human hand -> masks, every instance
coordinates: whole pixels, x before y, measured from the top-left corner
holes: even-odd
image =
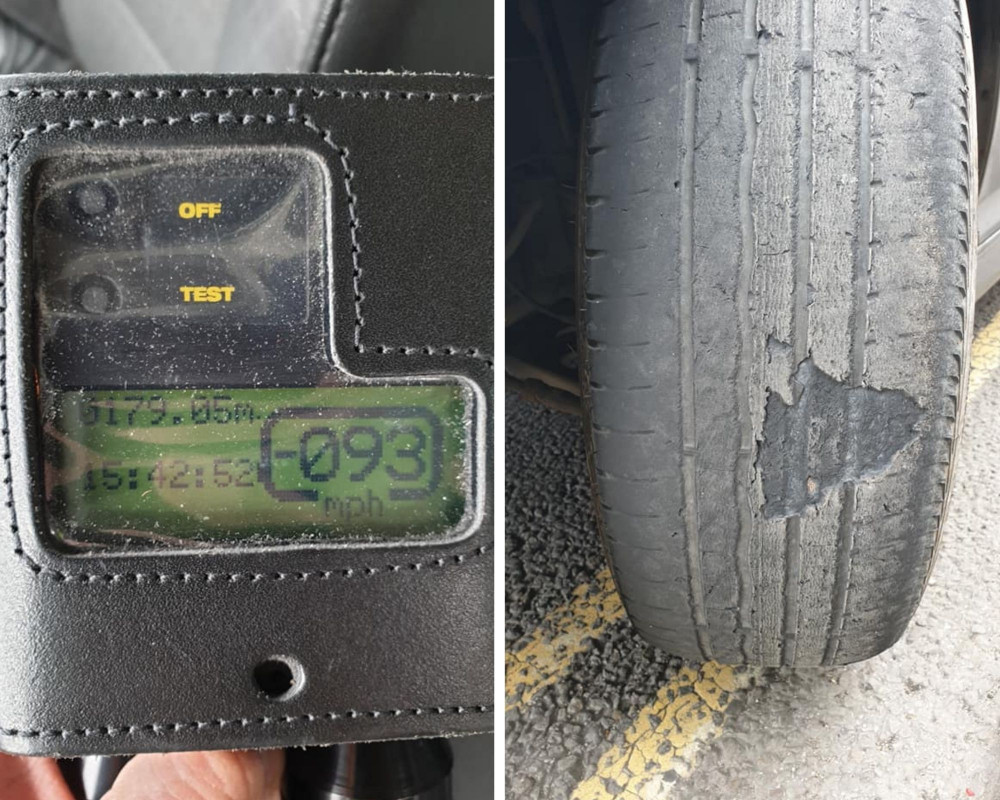
[[[128,762],[103,800],[280,800],[281,778],[284,766],[283,751],[239,752],[220,751],[139,755]],[[54,759],[13,757],[0,754],[0,798],[7,800],[74,800]]]

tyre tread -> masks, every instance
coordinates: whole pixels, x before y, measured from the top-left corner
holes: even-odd
[[[941,87],[928,101],[940,106],[929,135],[942,155],[931,178],[915,173],[912,178],[881,173],[903,157],[886,153],[884,122],[874,109],[873,86],[898,56],[874,31],[870,0],[858,0],[857,52],[839,55],[856,72],[859,111],[854,163],[858,188],[854,200],[858,234],[851,268],[815,261],[812,242],[838,209],[827,200],[835,190],[827,163],[821,180],[814,173],[815,127],[831,80],[817,77],[817,58],[833,73],[828,48],[834,0],[615,0],[604,11],[596,44],[581,205],[581,347],[592,469],[613,573],[632,621],[653,643],[686,658],[797,665],[849,662],[875,655],[899,637],[920,598],[939,541],[963,410],[974,258],[975,149],[969,96],[968,30],[960,0],[929,0],[955,17],[950,26],[962,56],[933,66]],[[854,386],[915,386],[929,417],[925,433],[905,465],[888,470],[880,481],[908,489],[904,504],[883,510],[879,485],[845,484],[825,507],[777,522],[763,519],[757,464],[764,392],[792,379],[770,362],[770,336],[788,343],[798,365],[810,357],[822,361],[824,371]],[[952,244],[942,249],[942,270],[914,270],[905,280],[886,271],[887,252],[907,254],[901,225],[885,225],[886,180],[920,198],[934,198],[938,223],[960,216]],[[771,181],[771,161],[790,149],[792,211],[780,208],[784,177]],[[713,295],[713,281],[724,281],[719,266],[705,261],[726,248],[733,258],[732,290]],[[933,297],[933,315],[904,319],[919,298]],[[761,21],[783,20],[785,44],[770,38]],[[846,326],[833,300],[842,289],[851,302]],[[712,219],[731,212],[734,231],[714,231]],[[899,131],[918,153],[921,131]],[[790,144],[780,144],[784,124],[795,131]],[[719,75],[741,73],[741,79],[721,86]],[[731,474],[729,493],[721,491],[719,475]],[[942,134],[955,124],[956,138],[942,144]],[[834,133],[816,126],[817,139]],[[795,57],[783,73],[781,58]]]

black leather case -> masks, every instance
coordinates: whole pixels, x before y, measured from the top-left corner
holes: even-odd
[[[358,549],[254,549],[93,557],[62,554],[45,544],[35,488],[37,472],[34,365],[30,338],[31,275],[24,258],[27,235],[24,195],[30,165],[45,154],[91,145],[287,145],[310,149],[325,160],[333,187],[334,336],[337,355],[348,370],[363,377],[399,373],[464,375],[481,388],[487,402],[485,440],[492,443],[493,131],[492,81],[468,77],[411,75],[122,77],[71,75],[11,76],[0,79],[0,222],[4,230],[2,437],[3,506],[0,531],[0,749],[15,753],[65,755],[218,748],[253,748],[476,732],[492,728],[492,451],[487,446],[480,473],[486,483],[484,515],[469,537],[449,545]],[[262,699],[251,680],[253,665],[273,654],[292,654],[306,668],[305,690],[286,703]]]

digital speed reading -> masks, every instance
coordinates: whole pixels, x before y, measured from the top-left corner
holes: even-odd
[[[349,539],[395,538],[446,532],[459,524],[466,512],[466,437],[468,404],[464,388],[444,384],[323,388],[61,392],[46,425],[46,497],[57,533],[74,541],[101,542],[116,538],[201,540],[297,537]]]

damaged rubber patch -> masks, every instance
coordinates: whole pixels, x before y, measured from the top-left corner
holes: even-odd
[[[799,515],[808,507],[816,506],[843,483],[870,480],[887,470],[896,454],[916,439],[916,426],[924,413],[915,400],[902,391],[848,386],[823,372],[809,359],[800,364],[792,383],[796,398],[789,406],[778,393],[771,391],[768,396],[758,466],[762,477],[765,500],[764,515],[768,518],[784,518]]]

